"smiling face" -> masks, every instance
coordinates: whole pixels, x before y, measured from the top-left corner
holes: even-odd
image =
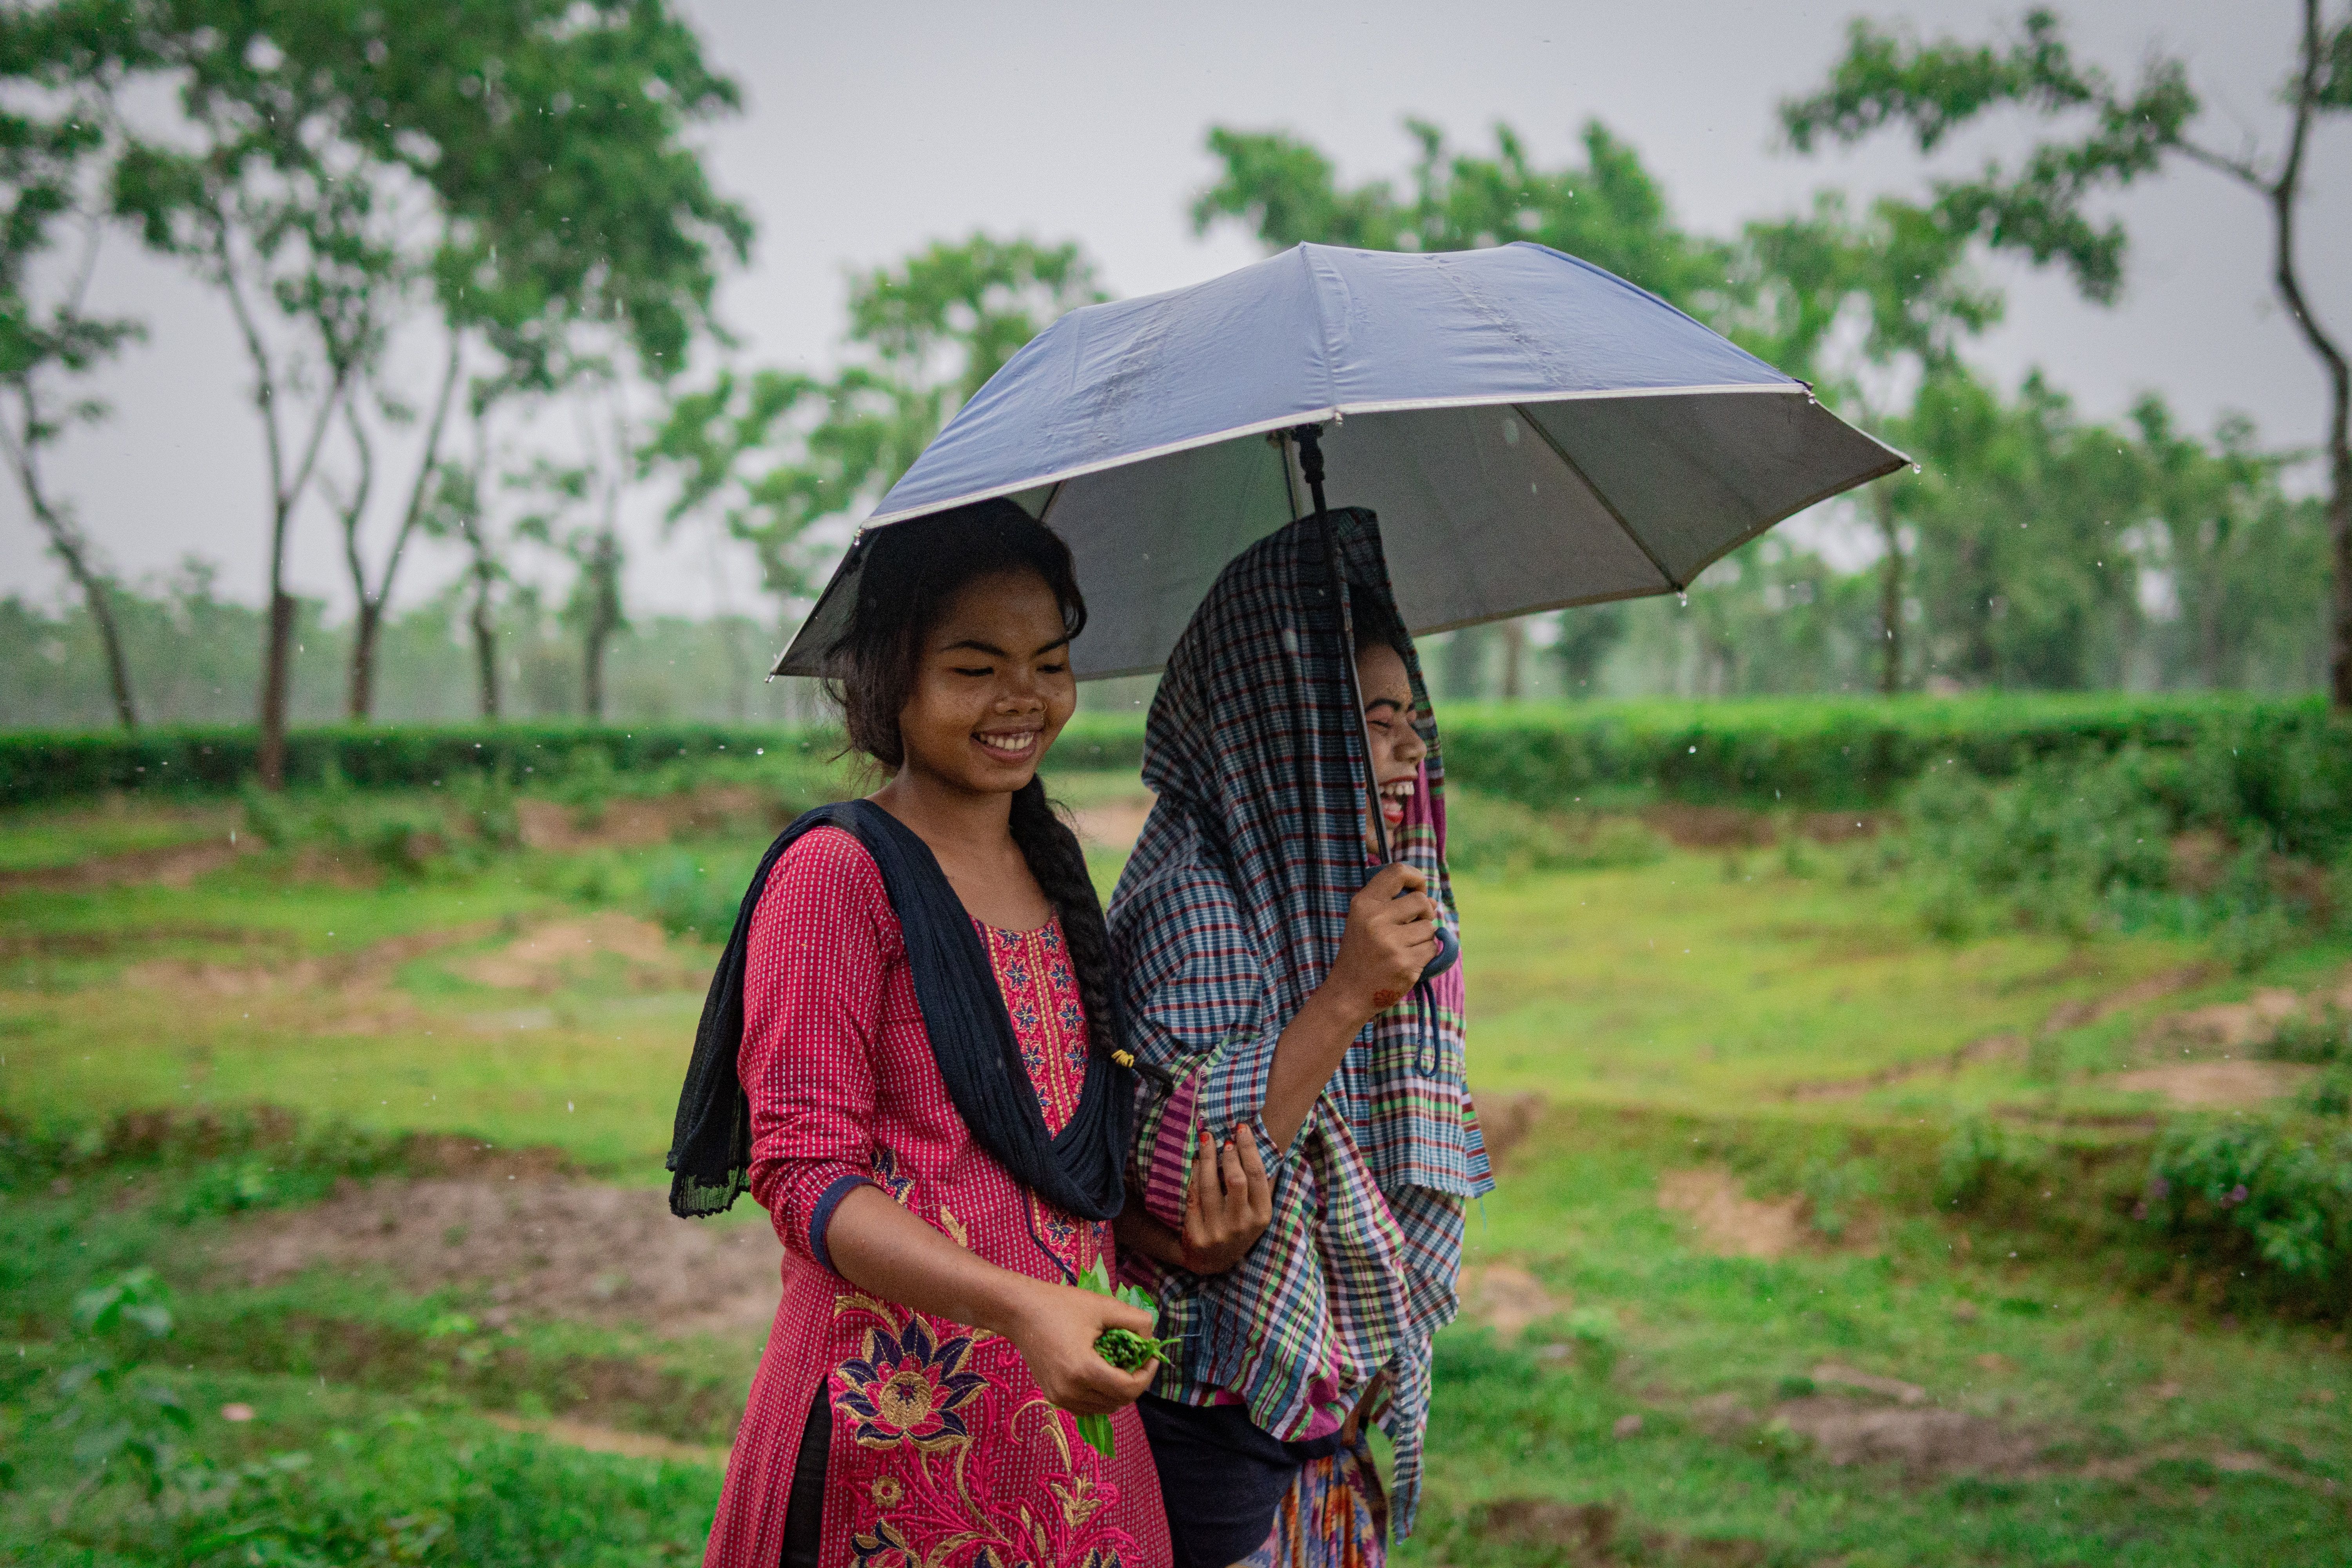
[[[911,692],[898,719],[906,770],[970,794],[1009,794],[1024,786],[1075,708],[1075,687],[1061,608],[1046,582],[1034,572],[1018,570],[975,577],[949,598],[918,651]]]
[[[1373,645],[1357,656],[1357,670],[1363,695],[1368,749],[1391,845],[1403,823],[1407,806],[1414,792],[1419,766],[1427,749],[1412,724],[1414,700],[1409,675],[1402,656],[1385,645]],[[1378,849],[1369,820],[1365,825],[1366,847]]]

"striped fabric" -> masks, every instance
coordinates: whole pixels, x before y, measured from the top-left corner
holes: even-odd
[[[1366,879],[1361,720],[1349,710],[1340,617],[1317,524],[1307,520],[1264,540],[1229,564],[1175,647],[1150,713],[1142,774],[1159,797],[1108,910],[1135,1049],[1176,1075],[1176,1090],[1140,1103],[1131,1181],[1164,1220],[1189,1181],[1194,1115],[1217,1133],[1246,1123],[1273,1152],[1259,1115],[1276,1039],[1335,960],[1349,900]],[[1294,1440],[1334,1430],[1380,1374],[1388,1375],[1382,1419],[1398,1454],[1392,1517],[1401,1536],[1412,1523],[1428,1401],[1430,1337],[1454,1314],[1465,1200],[1493,1186],[1465,1078],[1460,967],[1368,1026],[1274,1173],[1275,1221],[1237,1268],[1210,1279],[1156,1269],[1153,1283],[1186,1346],[1181,1365],[1164,1369],[1155,1393],[1196,1405],[1235,1394],[1266,1432]],[[1417,659],[1406,658],[1429,751],[1399,852],[1424,871],[1449,921],[1456,919],[1444,862],[1443,767]],[[1391,595],[1374,518],[1356,509],[1334,513],[1351,593]]]

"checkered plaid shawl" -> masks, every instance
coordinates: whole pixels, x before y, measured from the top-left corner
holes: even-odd
[[[1246,1123],[1273,1149],[1259,1117],[1277,1037],[1335,961],[1350,899],[1370,874],[1363,844],[1362,728],[1348,702],[1341,623],[1317,524],[1308,519],[1264,540],[1227,566],[1175,647],[1150,716],[1142,774],[1159,797],[1108,911],[1134,1048],[1171,1071],[1177,1086],[1141,1105],[1130,1178],[1160,1217],[1179,1222],[1198,1120],[1218,1132]],[[1275,1221],[1234,1270],[1207,1279],[1167,1270],[1151,1279],[1186,1350],[1155,1391],[1196,1405],[1232,1391],[1269,1434],[1294,1438],[1345,1415],[1381,1372],[1390,1380],[1380,1418],[1397,1447],[1393,1518],[1402,1535],[1412,1519],[1428,1402],[1430,1337],[1455,1314],[1465,1200],[1493,1186],[1465,1077],[1459,966],[1368,1026],[1274,1172]],[[1456,918],[1444,859],[1443,769],[1418,659],[1406,656],[1428,758],[1398,851],[1424,872],[1449,921]],[[1334,513],[1351,593],[1391,595],[1374,517],[1355,508]]]

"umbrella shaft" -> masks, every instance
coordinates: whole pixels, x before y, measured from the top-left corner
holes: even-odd
[[[1366,806],[1381,865],[1391,861],[1391,849],[1368,738],[1362,730],[1364,707],[1356,658],[1352,611],[1337,531],[1328,511],[1324,486],[1325,468],[1319,444],[1319,426],[1301,425],[1291,432],[1298,447],[1301,470],[1310,492],[1340,616],[1342,640],[1342,660],[1351,722],[1362,745]]]

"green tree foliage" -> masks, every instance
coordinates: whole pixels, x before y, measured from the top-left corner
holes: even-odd
[[[1739,309],[1719,324],[1774,364],[1813,383],[1821,395],[1850,418],[1890,440],[1905,409],[1870,393],[1889,381],[1914,389],[1958,368],[1960,342],[2000,320],[2003,301],[1966,266],[1969,236],[1933,210],[1895,197],[1880,197],[1856,218],[1841,193],[1823,192],[1806,215],[1748,225],[1743,255],[1750,291]],[[1878,482],[1857,499],[1875,531],[1880,555],[1875,630],[1870,636],[1878,656],[1877,687],[1890,695],[1905,687],[1906,576],[1918,488],[1899,475]]]
[[[2213,689],[2293,689],[2317,682],[2327,561],[2326,526],[2320,501],[2284,495],[2277,478],[2288,459],[2256,450],[2253,430],[2244,419],[2225,419],[2212,445],[2179,432],[2169,407],[2151,395],[2136,405],[2132,416],[2152,527],[2141,541],[2141,555],[2164,573],[2179,612],[2161,660],[2180,683]]]
[[[721,370],[709,385],[677,395],[640,458],[645,472],[667,472],[679,487],[667,516],[672,524],[697,514],[710,518],[757,552],[766,589],[785,602],[789,616],[814,595],[817,557],[809,536],[813,525],[876,503],[952,415],[1022,346],[1066,310],[1102,300],[1092,265],[1076,247],[976,235],[961,242],[937,242],[902,262],[852,277],[846,366],[830,379],[780,369]]]
[[[2090,421],[2038,374],[2007,398],[1954,362],[1922,383],[1909,412],[1881,428],[1921,464],[1879,487],[1903,534],[1902,598],[1889,606],[1885,557],[1874,584],[1843,574],[1786,538],[1770,534],[1717,565],[1692,585],[1687,605],[1664,600],[1624,605],[1629,635],[1615,661],[1619,689],[1719,694],[1885,689],[1885,623],[1903,626],[1901,686],[2066,689],[2106,687],[2305,689],[2319,675],[2326,541],[2317,501],[2291,499],[2278,482],[2283,459],[2258,452],[2243,421],[2226,422],[2216,440],[2184,434],[2162,400],[2146,397],[2124,422]]]
[[[2012,404],[1965,374],[1952,373],[1927,386],[1903,431],[1924,467],[1909,509],[1934,546],[1919,552],[1918,591],[1930,631],[1925,668],[1959,684],[2070,689],[2121,682],[2121,647],[2136,617],[2137,562],[2131,552],[2142,479],[2120,432],[2082,424],[2065,396],[2032,376]]]
[[[68,499],[56,491],[44,465],[48,449],[76,426],[96,423],[108,414],[104,403],[74,394],[74,384],[144,331],[133,318],[94,315],[85,306],[103,231],[102,167],[116,138],[115,97],[131,60],[123,50],[125,7],[112,0],[77,0],[45,9],[9,9],[0,19],[0,447],[34,523],[80,592],[100,639],[116,721],[127,730],[137,727],[136,706],[108,572]]]
[[[2326,117],[2352,111],[2352,9],[2299,0],[2294,47],[2279,92],[2289,119],[2283,147],[2272,155],[2225,153],[2200,133],[2200,102],[2182,60],[2153,54],[2131,90],[2074,57],[2053,12],[2036,8],[2005,47],[1917,39],[1864,20],[1851,26],[1845,53],[1821,90],[1782,104],[1781,121],[1799,151],[1903,130],[1925,156],[1990,111],[2020,109],[2053,128],[2016,166],[1989,159],[1973,176],[1932,181],[1930,210],[1946,229],[2066,270],[2087,299],[2112,303],[2123,286],[2127,237],[2119,219],[2095,220],[2085,205],[2101,193],[2157,174],[2181,159],[2222,174],[2263,199],[2272,226],[2272,283],[2287,314],[2323,368],[2331,398],[2325,441],[2330,491],[2326,510],[2334,593],[2330,618],[2329,683],[2336,706],[2352,710],[2352,358],[2315,311],[2302,282],[2297,235],[2315,126]]]
[[[271,473],[271,623],[262,703],[265,735],[283,731],[291,601],[283,584],[285,541],[318,472],[327,437],[364,387],[385,374],[385,345],[408,313],[430,300],[450,338],[422,466],[407,488],[384,577],[368,583],[356,547],[347,552],[369,622],[364,658],[401,552],[433,494],[439,433],[468,352],[484,360],[469,398],[478,418],[502,395],[556,387],[598,360],[577,342],[583,323],[599,323],[660,373],[677,363],[708,307],[719,258],[747,247],[749,220],[712,192],[684,131],[736,105],[734,88],[705,67],[695,35],[658,0],[475,0],[460,5],[163,0],[140,11],[140,35],[157,72],[176,89],[179,124],[133,142],[116,167],[116,201],[153,247],[183,258],[230,304],[248,353]],[[409,400],[377,386],[376,411],[397,417]],[[354,707],[365,709],[368,670],[355,668]]]
[[[593,464],[561,465],[542,458],[520,482],[532,492],[538,506],[517,525],[518,535],[559,552],[573,568],[572,584],[558,619],[580,637],[582,647],[581,711],[592,719],[604,719],[606,708],[605,661],[611,640],[628,627],[621,591],[625,555],[618,530],[619,475]]]
[[[1548,171],[1534,165],[1518,133],[1498,124],[1492,158],[1451,151],[1440,128],[1413,119],[1406,126],[1420,146],[1409,197],[1400,197],[1386,179],[1342,189],[1329,158],[1288,133],[1212,128],[1208,150],[1224,165],[1222,178],[1197,196],[1191,210],[1196,232],[1237,220],[1271,249],[1308,242],[1390,250],[1433,251],[1475,248],[1528,239],[1580,256],[1703,316],[1724,302],[1733,264],[1729,247],[1680,229],[1671,216],[1662,187],[1633,149],[1593,119],[1581,131],[1584,163]]]

